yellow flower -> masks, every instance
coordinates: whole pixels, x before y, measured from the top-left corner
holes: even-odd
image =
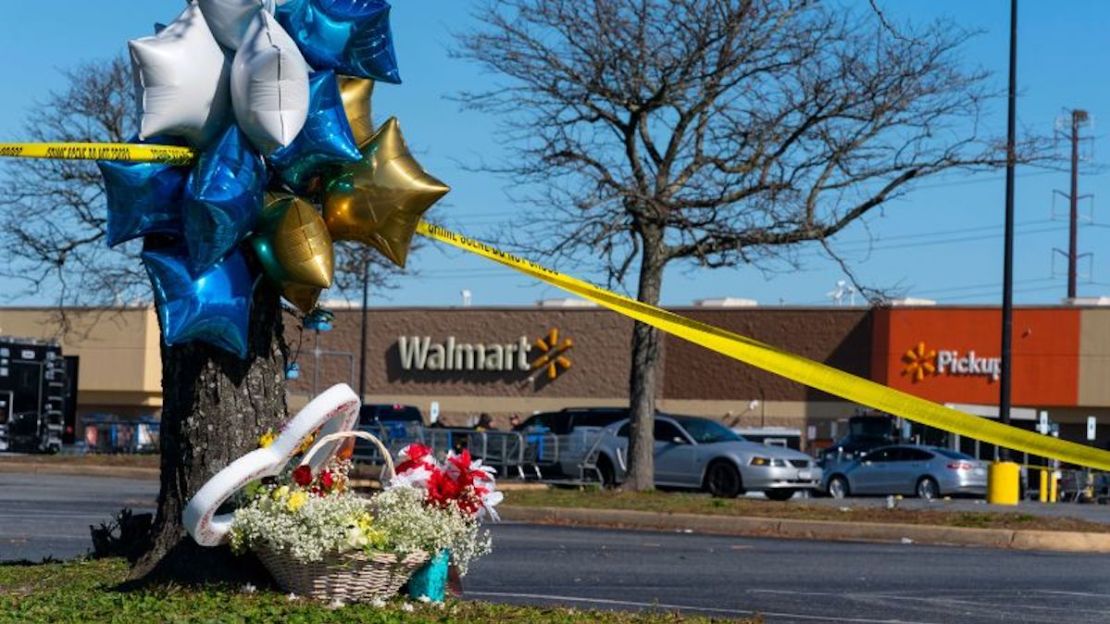
[[[287,509],[291,512],[295,512],[301,508],[308,500],[308,495],[303,491],[299,490],[291,493],[286,503]]]
[[[307,452],[312,446],[316,440],[316,433],[314,432],[308,436],[303,440],[301,444],[298,448],[296,452],[298,454],[303,454]]]
[[[288,486],[283,485],[273,491],[272,496],[273,500],[281,500],[285,498],[289,495],[290,490]]]
[[[271,429],[262,435],[259,439],[259,444],[260,448],[266,448],[272,445],[277,438],[277,434]]]

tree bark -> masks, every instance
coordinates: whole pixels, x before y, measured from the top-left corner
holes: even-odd
[[[181,514],[189,499],[205,482],[226,465],[258,446],[258,438],[267,428],[277,430],[286,420],[285,366],[288,353],[284,337],[277,289],[262,279],[255,290],[251,312],[248,356],[244,361],[232,354],[200,342],[169,347],[162,344],[163,406],[160,434],[161,462],[161,482],[157,511],[147,552],[140,557],[131,570],[130,579],[171,579],[178,582],[253,579],[257,572],[254,561],[233,559],[228,548],[203,548],[197,545],[182,528]]]
[[[622,488],[633,491],[649,491],[654,489],[654,424],[656,388],[661,344],[661,334],[657,329],[637,321],[633,327],[632,344],[632,357],[630,375],[630,411],[629,468]],[[653,305],[659,304],[663,271],[666,262],[663,252],[662,231],[645,230],[643,234],[644,249],[639,276],[637,297],[639,301]]]

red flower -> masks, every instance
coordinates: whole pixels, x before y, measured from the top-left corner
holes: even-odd
[[[328,471],[324,471],[320,476],[320,483],[325,490],[331,490],[335,486],[336,482],[335,478],[332,472]]]
[[[313,480],[311,468],[306,465],[300,465],[292,472],[292,478],[297,485],[304,487],[310,484]]]
[[[431,449],[426,446],[418,444],[411,444],[401,451],[401,456],[407,458],[396,466],[396,473],[400,474],[422,466],[428,466],[430,463],[429,459],[432,453]]]
[[[442,471],[434,470],[427,482],[427,493],[429,501],[438,506],[443,507],[449,506],[461,494],[461,488],[458,483]]]

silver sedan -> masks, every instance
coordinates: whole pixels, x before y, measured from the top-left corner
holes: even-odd
[[[786,500],[799,490],[818,489],[821,482],[821,471],[810,456],[791,449],[769,446],[748,441],[716,421],[690,416],[673,416],[660,414],[655,417],[654,441],[655,483],[660,486],[691,489],[704,489],[715,496],[734,497],[746,491],[762,491],[769,499]],[[598,446],[597,466],[603,480],[608,484],[620,483],[625,477],[629,423],[627,419],[606,426]]]
[[[930,499],[945,495],[958,494],[985,496],[987,485],[987,472],[985,464],[968,455],[945,448],[909,445],[880,447],[854,461],[838,462],[832,457],[824,465],[825,490],[832,497],[841,498],[851,495],[878,495],[905,494]]]

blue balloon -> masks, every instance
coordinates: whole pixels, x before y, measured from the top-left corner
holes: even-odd
[[[142,252],[142,259],[152,283],[164,340],[167,345],[174,345],[195,341],[202,341],[245,358],[248,351],[248,330],[253,286],[254,282],[243,253],[237,250],[194,279],[188,267],[188,254],[182,246]]]
[[[155,163],[132,163],[117,161],[98,161],[98,165],[105,182],[107,202],[107,244],[113,246],[150,234],[182,235],[183,196],[189,171],[189,167],[176,167]]]
[[[189,178],[185,191],[184,234],[189,253],[189,265],[195,276],[212,267],[252,231],[260,214],[267,175],[264,162],[237,126],[231,126],[216,144],[203,153]]]
[[[306,60],[316,69],[333,69],[337,73],[399,84],[400,80],[389,21],[390,5],[383,0],[290,0],[277,8],[276,15],[279,22],[297,43]]]
[[[312,74],[310,78],[310,97],[308,117],[302,130],[291,144],[272,153],[269,159],[283,181],[295,191],[303,192],[313,176],[329,166],[350,162],[358,162],[362,157],[355,140],[343,106],[341,94],[335,74],[329,70]]]

